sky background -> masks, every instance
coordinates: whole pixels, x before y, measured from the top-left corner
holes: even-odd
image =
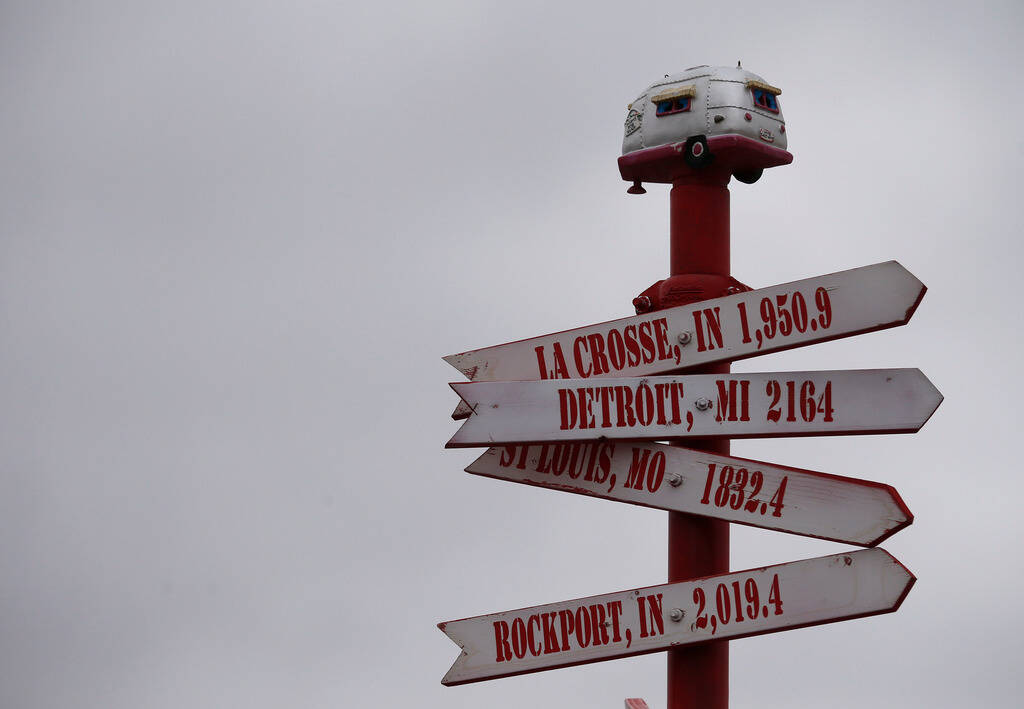
[[[0,707],[33,708],[621,706],[627,696],[664,708],[665,655],[657,654],[452,688],[439,684],[458,650],[434,625],[440,621],[664,582],[667,513],[470,476],[461,471],[479,451],[445,451],[458,376],[443,355],[628,315],[632,297],[668,273],[668,187],[629,197],[616,167],[626,104],[657,77],[699,64],[743,65],[781,88],[793,165],[769,170],[757,185],[731,184],[733,274],[755,288],[896,258],[930,288],[909,326],[740,362],[735,371],[919,366],[946,397],[933,419],[916,435],[761,440],[734,442],[733,454],[893,484],[917,520],[883,545],[920,578],[899,613],[732,642],[731,694],[734,707],[1017,707],[1024,621],[1021,605],[1024,482],[1018,458],[1021,230],[1020,188],[1024,8],[1019,3],[581,2],[7,2],[0,8]],[[842,545],[734,525],[731,567],[741,569],[843,551]]]

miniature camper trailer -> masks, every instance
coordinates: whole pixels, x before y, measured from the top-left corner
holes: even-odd
[[[679,174],[665,175],[663,170],[637,169],[653,160],[658,161],[668,155],[668,149],[683,159],[690,170],[698,171],[716,161],[721,152],[736,179],[749,183],[757,180],[765,167],[791,162],[792,156],[786,151],[787,141],[785,125],[779,98],[781,91],[757,75],[742,68],[699,66],[674,75],[667,75],[647,88],[628,106],[620,166],[634,167],[632,177],[623,169],[623,177],[637,182],[630,191],[644,191],[638,186],[641,181],[669,182]]]

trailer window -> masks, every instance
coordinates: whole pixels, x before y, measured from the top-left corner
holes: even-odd
[[[772,112],[778,113],[779,109],[776,95],[762,88],[753,88],[751,89],[755,106],[765,109]]]
[[[651,101],[655,104],[657,117],[690,111],[692,100],[695,96],[696,90],[694,84],[685,86],[677,86],[658,93],[651,97]]]
[[[691,111],[691,99],[688,97],[677,98],[661,101],[656,104],[656,115],[657,117],[683,112]]]

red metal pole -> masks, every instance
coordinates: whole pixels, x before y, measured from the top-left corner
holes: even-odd
[[[728,277],[730,269],[730,248],[728,172],[702,172],[700,176],[674,181],[670,196],[670,262],[671,276],[687,276],[690,284],[708,283],[700,299],[718,297],[723,277]],[[667,654],[667,709],[728,709],[728,641],[714,641],[693,647],[670,649]],[[668,539],[668,582],[675,582],[729,571],[729,522],[670,511]],[[728,454],[730,447],[728,439],[688,439],[686,447]],[[731,366],[726,363],[694,370],[693,373],[727,373]]]

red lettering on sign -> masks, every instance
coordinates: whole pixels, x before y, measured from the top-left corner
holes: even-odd
[[[624,386],[614,387],[616,397],[617,409],[617,416],[616,427],[633,427],[636,423],[636,419],[632,407],[632,390]]]
[[[595,428],[595,420],[592,405],[594,394],[594,388],[579,388],[577,391],[579,402],[579,416],[580,420],[579,429]]]
[[[582,444],[571,444],[572,455],[568,470],[568,475],[571,479],[575,479],[579,477],[582,471],[582,462],[585,457],[585,453],[582,457],[580,454],[583,450]]]
[[[608,602],[608,610],[611,616],[612,622],[612,638],[613,642],[621,642],[619,619],[622,613],[622,602],[617,600]]]
[[[540,379],[559,378],[570,378],[565,362],[560,343],[556,341],[552,344],[552,348],[554,364],[554,369],[549,371],[545,356],[544,346],[542,345],[534,348],[536,355],[539,369]]]
[[[589,606],[591,624],[594,634],[593,644],[596,646],[609,643],[609,637],[606,625],[606,614],[604,606],[600,604],[593,604]]]
[[[743,510],[752,514],[765,515],[770,508],[774,510],[771,514],[776,517],[782,517],[783,502],[789,476],[784,476],[770,501],[765,501],[759,498],[764,482],[764,474],[758,470],[749,471],[742,467],[737,469],[729,465],[722,466],[719,472],[716,463],[708,463],[708,472],[701,504],[714,505],[721,508],[728,507],[736,511]],[[712,490],[717,472],[718,485],[712,497]]]
[[[578,417],[578,409],[575,398],[569,389],[558,389],[559,396],[561,420],[560,430],[568,430],[576,426]]]
[[[562,638],[562,651],[569,651],[569,639],[575,628],[574,616],[571,610],[563,609],[558,612],[560,623]]]
[[[536,622],[536,626],[539,633],[541,626],[539,615],[534,614],[529,617],[527,624],[528,645],[531,655],[538,656],[542,654],[543,649],[538,643],[535,647],[534,623]]]
[[[513,652],[518,659],[525,657],[527,650],[527,635],[525,625],[522,619],[517,617],[514,620],[511,627],[511,641]]]
[[[541,616],[544,640],[544,650],[545,654],[555,653],[559,651],[558,638],[555,628],[554,620],[557,614],[554,612],[546,613]]]
[[[573,356],[577,371],[582,379],[591,376],[592,369],[588,363],[585,368],[582,353],[587,350],[587,343],[585,338],[581,336],[574,339],[573,347]]]
[[[593,363],[594,376],[609,373],[608,361],[605,354],[605,342],[599,334],[591,334],[588,338],[591,350],[591,355]]]
[[[670,399],[672,404],[672,415],[671,424],[680,424],[682,421],[680,410],[680,401],[683,397],[683,383],[673,382],[671,384],[672,389],[677,395],[670,395]]]
[[[641,629],[640,637],[643,638],[659,634],[664,634],[664,625],[662,611],[662,594],[660,593],[655,596],[650,595],[637,597],[638,606]],[[648,620],[650,620],[650,627],[648,627]]]
[[[771,613],[768,605],[762,605],[762,592],[755,577],[748,577],[743,582],[733,581],[731,586],[721,582],[716,587],[714,608],[709,607],[704,589],[698,586],[693,592],[693,602],[697,605],[694,615],[696,628],[704,629],[710,626],[712,636],[721,627],[734,623],[743,622],[747,619],[756,619],[762,616],[767,618]],[[783,614],[778,575],[775,573],[768,589],[768,604],[775,606],[774,611],[775,616]]]
[[[544,355],[544,349],[543,344],[534,348],[537,357],[540,377],[542,380],[548,378],[548,374],[547,367]]]
[[[552,474],[559,477],[569,466],[570,462],[574,463],[576,455],[578,451],[575,446],[569,445],[559,445],[555,447],[555,453],[553,457],[553,467]]]
[[[643,482],[647,472],[647,468],[651,451],[647,449],[632,448],[632,459],[628,471],[625,487],[639,490],[643,489]]]
[[[609,387],[602,387],[597,391],[601,402],[602,420],[601,427],[612,427],[610,409],[610,403],[612,391]]]
[[[645,364],[649,364],[655,361],[655,344],[652,335],[652,325],[649,321],[639,324],[639,336],[640,344],[643,350],[642,359]]]
[[[624,328],[625,347],[626,345],[627,355],[626,364],[631,367],[637,366],[641,360],[641,354],[638,342],[636,325],[629,325]]]
[[[509,642],[509,627],[506,621],[495,621],[494,624],[496,647],[496,662],[501,662],[512,659],[512,651]]]
[[[536,470],[538,473],[546,474],[550,472],[551,464],[548,458],[549,449],[549,445],[546,444],[541,446],[541,449]]]
[[[552,345],[554,364],[554,369],[551,378],[562,378],[566,379],[570,378],[563,353],[560,344],[556,341]]]
[[[749,421],[749,380],[730,380],[726,382],[722,380],[716,380],[718,391],[718,407],[716,417],[716,422],[731,421]],[[739,412],[737,412],[737,400],[739,404]],[[739,395],[736,394],[739,385]]]
[[[529,458],[530,446],[504,445],[499,456],[498,465],[504,468],[514,467],[525,470],[527,460],[531,460],[533,470],[540,474],[558,476],[565,474],[574,480],[585,474],[584,481],[603,483],[610,475],[615,446],[611,441],[599,443],[577,443],[543,444],[533,450],[537,452],[534,458]],[[518,452],[518,462],[515,461]]]
[[[528,655],[536,657],[590,647],[622,642],[622,601],[615,600],[604,603],[582,604],[560,610],[514,618],[510,621],[493,621],[497,663],[524,659]],[[661,594],[638,599],[641,606],[641,626],[648,635],[664,633],[661,605]],[[628,648],[632,632],[626,628],[625,635]]]
[[[656,451],[652,457],[650,449],[644,449],[632,448],[632,459],[628,471],[625,487],[640,490],[644,489],[644,482],[646,477],[646,486],[649,492],[654,493],[659,489],[664,477],[666,465],[666,458],[663,451]]]
[[[654,493],[659,489],[664,477],[666,462],[665,452],[661,451],[656,451],[652,458],[651,465],[648,470],[646,486],[649,492]]]
[[[822,414],[822,422],[833,422],[834,410],[832,406],[831,381],[827,380],[820,396],[815,398],[815,387],[813,381],[803,381],[798,388],[796,380],[785,381],[785,392],[779,381],[769,380],[766,384],[766,395],[771,397],[771,402],[766,413],[766,420],[776,422],[781,421],[783,413],[779,405],[784,405],[786,410],[786,421],[797,421],[797,410],[804,422],[813,422],[818,414]]]
[[[724,348],[719,306],[711,309],[694,310],[693,315],[699,353],[717,348]]]
[[[587,471],[583,479],[588,482],[593,480],[596,460],[596,448],[591,448],[587,465]]]
[[[580,647],[583,648],[587,647],[591,644],[592,632],[590,621],[586,606],[582,606],[577,609],[575,614],[576,632],[575,636]]]
[[[660,425],[678,425],[682,422],[680,402],[683,398],[683,385],[677,382],[656,383],[653,389],[643,380],[634,390],[626,386],[592,387],[580,387],[576,389],[559,389],[560,430],[603,428],[612,427],[612,400],[615,404],[615,425],[619,427],[650,426],[655,420]],[[748,420],[748,384],[741,386],[739,403],[743,420]],[[720,407],[728,405],[728,395],[725,402],[720,401]]]
[[[667,335],[667,323],[664,318],[660,318],[653,321],[653,325],[654,329],[658,352],[658,359],[663,360],[673,358]]]
[[[624,340],[622,335],[617,329],[612,329],[608,335],[608,354],[611,364],[615,371],[623,369],[626,365],[626,349]]]
[[[614,451],[614,444],[606,443],[601,446],[599,450],[598,465],[599,472],[595,477],[595,482],[601,484],[606,481],[611,471],[611,457]]]
[[[511,467],[515,459],[518,448],[519,460],[516,466],[519,469],[525,469],[525,464],[529,446],[524,446],[520,447],[515,445],[505,445],[499,458],[499,465],[502,467]]]
[[[660,425],[666,425],[667,421],[665,413],[665,400],[670,393],[670,385],[662,383],[657,383],[654,388],[655,392],[655,397],[657,408],[657,423]]]
[[[635,403],[635,409],[638,422],[644,426],[650,425],[654,416],[654,397],[651,389],[646,383],[642,383],[637,387]]]

